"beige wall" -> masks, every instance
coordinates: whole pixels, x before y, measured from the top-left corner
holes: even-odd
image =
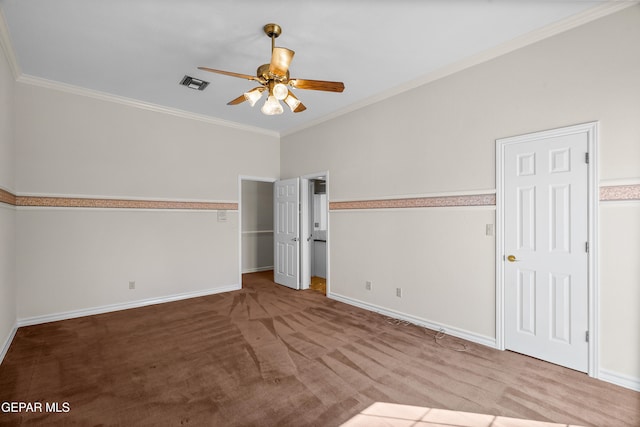
[[[0,361],[2,357],[3,351],[16,322],[16,288],[15,265],[15,207],[0,202]],[[12,192],[14,188],[14,114],[13,110],[14,98],[14,79],[3,49],[0,43],[0,189]]]
[[[640,6],[633,7],[394,97],[286,137],[281,140],[281,174],[283,179],[319,170],[329,170],[331,201],[451,193],[491,192],[495,190],[495,139],[592,121],[600,121],[599,160],[600,179],[604,184],[640,183],[640,29]],[[485,224],[494,222],[494,211],[472,207],[455,209],[428,208],[412,210],[332,211],[330,215],[330,290],[336,295],[453,328],[475,339],[494,339],[495,307],[494,239],[485,235]],[[612,255],[623,245],[630,260],[640,260],[640,247],[635,243],[619,244],[629,230],[635,233],[640,225],[638,200],[622,205],[601,205],[601,317],[600,366],[604,372],[628,379],[640,388],[640,336],[638,325],[640,271],[636,262],[616,263]],[[395,298],[395,287],[409,288],[408,298]],[[371,292],[363,291],[367,279],[374,284]],[[312,147],[318,156],[305,155]]]
[[[602,360],[601,365],[606,371],[623,374],[622,379],[626,376],[638,383],[640,375],[640,201],[633,202],[602,202],[600,210],[600,226],[601,250],[600,255],[601,277],[602,339],[600,343]]]
[[[17,157],[16,184],[20,193],[32,193],[153,198],[238,201],[238,174],[277,177],[279,172],[278,137],[245,131],[77,95],[27,84],[17,84],[16,113]]]
[[[39,208],[35,209],[21,209],[17,218],[17,230],[18,318],[30,322],[34,318],[148,300],[238,288],[238,218],[235,212],[228,214],[227,222],[217,222],[217,211],[124,210]],[[135,281],[135,290],[129,290],[129,281]]]
[[[20,194],[183,200],[239,202],[238,177],[242,175],[277,177],[279,173],[279,142],[278,137],[231,128],[29,84],[18,83],[16,93],[16,191]],[[108,306],[239,288],[240,267],[238,211],[228,211],[226,221],[218,221],[217,211],[84,209],[76,208],[19,208],[17,220],[17,255],[18,317],[23,321]],[[129,291],[129,281],[136,281],[136,291]]]

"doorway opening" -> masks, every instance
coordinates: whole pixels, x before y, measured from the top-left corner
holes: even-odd
[[[239,207],[239,225],[240,233],[239,249],[240,271],[239,283],[242,284],[242,274],[274,270],[274,257],[273,250],[274,246],[273,213],[273,190],[275,180],[270,178],[245,177],[240,176],[239,181],[240,200]]]
[[[328,172],[321,172],[275,182],[274,187],[274,282],[298,290],[315,290],[327,295],[329,291],[329,227],[328,204]]]
[[[326,178],[323,176],[308,179],[308,201],[309,207],[307,211],[309,226],[309,232],[307,237],[309,240],[308,253],[310,268],[310,281],[309,288],[313,290],[321,292],[326,296],[327,260],[327,235],[328,203],[326,191]]]

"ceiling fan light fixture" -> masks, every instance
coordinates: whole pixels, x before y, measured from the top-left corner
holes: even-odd
[[[261,109],[262,113],[266,115],[277,115],[283,113],[283,107],[273,95],[269,95],[265,103]]]
[[[278,83],[273,86],[273,88],[272,92],[274,97],[278,100],[284,100],[288,95],[289,91],[286,85],[282,83]]]
[[[256,88],[252,90],[244,93],[244,96],[251,106],[252,108],[262,96],[263,88]]]
[[[271,40],[271,59],[269,63],[260,65],[256,71],[256,75],[244,74],[205,67],[198,67],[198,69],[205,71],[253,81],[262,85],[244,93],[228,102],[227,105],[237,105],[246,101],[253,107],[262,96],[262,92],[267,92],[267,98],[261,110],[264,115],[278,115],[283,113],[283,105],[278,101],[282,101],[295,113],[304,112],[307,108],[288,88],[312,90],[330,92],[343,92],[345,83],[331,81],[290,78],[289,67],[294,56],[295,52],[291,49],[275,46],[275,39],[282,33],[282,28],[278,24],[270,23],[263,27],[264,32]]]
[[[287,96],[284,100],[284,102],[288,105],[292,112],[294,112],[297,107],[301,104],[300,100],[292,96]]]

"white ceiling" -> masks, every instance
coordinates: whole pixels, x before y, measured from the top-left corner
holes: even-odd
[[[238,1],[204,0],[0,0],[0,6],[8,27],[9,38],[21,76],[49,80],[234,123],[284,134],[356,108],[424,82],[446,70],[505,47],[526,35],[545,34],[542,30],[580,20],[594,10],[603,8],[603,1],[581,0],[274,0],[246,0]],[[344,81],[346,88],[343,93],[294,90],[308,109],[295,115],[287,109],[281,116],[265,116],[247,103],[229,107],[226,103],[254,86],[254,82],[200,71],[196,67],[203,66],[253,75],[258,65],[270,62],[270,42],[261,29],[270,21],[280,24],[284,31],[275,44],[295,50],[296,54],[290,69],[292,78]],[[209,87],[203,93],[178,85],[184,74],[210,81]]]

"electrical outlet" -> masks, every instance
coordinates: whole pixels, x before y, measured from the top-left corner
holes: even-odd
[[[365,286],[366,290],[372,290],[372,282],[370,281],[366,281]]]
[[[129,288],[130,290],[134,290],[135,288],[135,281],[129,281]]]
[[[396,288],[396,296],[398,297],[402,297],[402,288]]]

